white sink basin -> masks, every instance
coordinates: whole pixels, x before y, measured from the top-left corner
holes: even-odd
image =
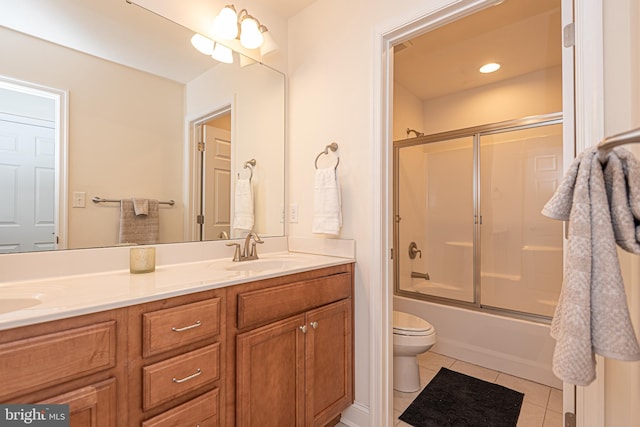
[[[243,271],[260,272],[274,270],[282,270],[295,267],[301,263],[289,260],[271,259],[265,259],[263,260],[259,259],[257,260],[237,262],[225,269],[231,271]]]
[[[42,303],[42,301],[36,298],[28,298],[0,298],[0,314],[7,313],[24,309],[32,307],[38,305]]]

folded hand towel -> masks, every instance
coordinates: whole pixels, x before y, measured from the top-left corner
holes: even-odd
[[[337,172],[335,168],[323,168],[315,170],[314,193],[314,210],[312,232],[333,235],[339,235],[342,224],[341,202],[340,187]]]
[[[154,244],[158,242],[159,236],[159,212],[157,200],[148,200],[148,211],[147,215],[136,215],[132,199],[122,199],[121,204],[119,239],[119,243]]]
[[[252,187],[250,179],[238,179],[235,188],[235,198],[234,196],[235,206],[233,229],[252,231],[254,223],[254,207]]]
[[[616,249],[616,240],[628,243],[629,227],[624,225],[629,218],[629,200],[621,187],[633,188],[635,193],[640,185],[637,162],[632,166],[633,172],[625,171],[622,163],[629,165],[633,162],[626,153],[616,150],[609,155],[605,174],[598,158],[597,149],[593,147],[584,151],[574,160],[554,195],[544,207],[542,213],[549,217],[569,222],[568,250],[565,262],[564,282],[551,326],[551,335],[557,340],[553,358],[553,372],[565,382],[582,386],[587,385],[595,379],[595,362],[594,353],[621,360],[640,360],[640,348],[630,320],[625,292]],[[635,179],[633,183],[626,183],[629,178]],[[610,193],[611,206],[607,193]]]
[[[149,201],[148,199],[140,198],[134,198],[136,197],[132,198],[132,199],[135,215],[148,215],[149,207]]]

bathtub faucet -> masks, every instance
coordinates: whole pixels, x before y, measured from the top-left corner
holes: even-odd
[[[417,254],[420,258],[422,257],[422,253],[421,250],[419,250],[416,243],[415,242],[411,242],[409,246],[409,255],[410,259],[415,259],[415,258]]]

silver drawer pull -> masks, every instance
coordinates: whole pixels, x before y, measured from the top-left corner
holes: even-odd
[[[305,325],[301,325],[303,326],[299,326],[299,329],[303,332],[301,333],[306,333],[307,331],[307,326]]]
[[[313,329],[317,329],[318,327],[318,322],[316,321],[311,322],[310,324]]]
[[[180,379],[172,378],[172,381],[179,384],[185,382],[194,378],[198,376],[202,373],[200,368],[198,368],[195,373],[184,378]]]
[[[180,328],[172,327],[172,331],[176,332],[180,332],[188,330],[201,326],[201,323],[198,319],[195,324]]]

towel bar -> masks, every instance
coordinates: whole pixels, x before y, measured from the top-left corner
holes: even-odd
[[[111,202],[115,202],[120,203],[121,200],[117,199],[105,199],[98,196],[96,196],[92,198],[93,203]],[[174,200],[171,200],[167,201],[161,201],[157,202],[160,204],[164,204],[171,205],[171,206],[175,205],[175,201]]]

